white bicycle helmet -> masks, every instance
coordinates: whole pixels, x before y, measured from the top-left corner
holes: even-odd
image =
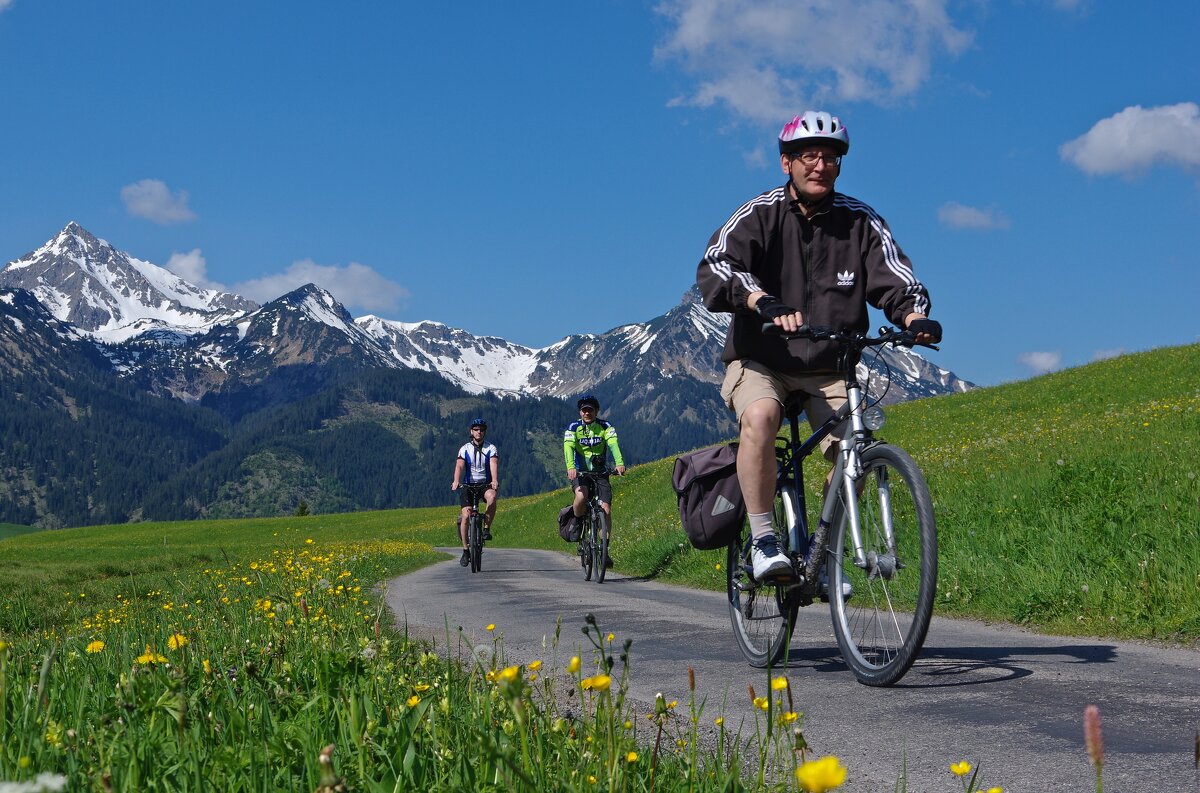
[[[784,126],[779,135],[779,148],[781,154],[796,153],[806,146],[819,143],[830,145],[842,155],[847,154],[849,147],[849,138],[847,130],[837,117],[823,111],[807,111],[795,117]]]

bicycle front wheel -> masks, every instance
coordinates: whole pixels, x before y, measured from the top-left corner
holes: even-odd
[[[468,541],[470,553],[470,566],[473,573],[478,573],[481,569],[482,543],[482,536],[481,519],[477,516],[473,516],[469,519],[468,534]]]
[[[929,626],[936,592],[937,542],[932,502],[925,479],[912,458],[900,448],[881,443],[862,452],[863,476],[858,483],[858,508],[864,559],[861,566],[854,563],[855,551],[842,492],[835,511],[826,572],[835,634],[844,660],[861,683],[874,686],[894,685],[909,669],[920,652]]]
[[[751,666],[760,668],[777,665],[784,657],[788,649],[798,605],[781,586],[756,583],[751,574],[750,545],[751,541],[748,528],[744,528],[735,542],[730,543],[727,549],[727,591],[731,621],[735,640],[741,652]]]
[[[581,561],[584,571],[585,581],[590,581],[592,577],[594,560],[592,537],[592,524],[590,518],[586,517],[580,519],[585,522],[582,528],[580,537],[579,550]]]
[[[609,535],[609,522],[608,515],[602,511],[598,511],[594,516],[593,525],[594,529],[593,546],[595,550],[594,559],[597,583],[604,583],[606,572],[606,562],[608,554]]]

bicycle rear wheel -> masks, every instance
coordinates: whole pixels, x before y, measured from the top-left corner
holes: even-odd
[[[583,524],[580,537],[579,550],[582,564],[584,571],[585,581],[591,581],[593,570],[594,556],[592,546],[592,526],[590,518],[585,512],[585,516],[579,519]]]
[[[596,572],[596,583],[604,583],[606,572],[606,561],[608,554],[609,539],[607,538],[609,526],[608,516],[602,510],[598,510],[594,516],[593,522],[594,530],[593,545],[594,551],[594,565]]]
[[[881,444],[868,448],[862,455],[864,478],[860,480],[858,501],[865,567],[856,567],[843,493],[839,494],[829,546],[830,554],[826,570],[835,635],[844,659],[861,684],[886,687],[898,681],[912,666],[925,640],[936,595],[937,541],[932,502],[925,479],[911,457],[899,447]],[[886,528],[890,525],[895,543],[889,543]],[[844,584],[851,585],[848,595]]]
[[[740,533],[738,539],[727,547],[727,592],[733,633],[738,647],[751,666],[759,668],[777,665],[784,657],[788,649],[799,603],[780,586],[769,584],[759,584],[751,577],[750,534],[747,525]]]

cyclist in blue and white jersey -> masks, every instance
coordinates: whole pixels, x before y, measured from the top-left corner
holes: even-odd
[[[496,494],[498,487],[498,452],[495,445],[485,441],[488,424],[481,418],[474,418],[470,424],[471,439],[458,450],[451,489],[458,490],[462,484],[488,484],[483,496],[486,506],[483,513],[484,530],[483,540],[492,540],[490,529],[496,510]],[[467,521],[470,514],[471,496],[469,488],[462,488],[460,495],[461,512],[459,522],[459,532],[463,552],[459,563],[464,567],[470,564],[467,534]]]
[[[571,423],[566,429],[564,437],[564,453],[569,483],[574,493],[573,514],[577,519],[582,517],[589,497],[588,486],[579,479],[579,472],[603,473],[608,472],[608,454],[612,455],[615,473],[623,476],[626,470],[618,442],[616,429],[608,422],[598,417],[600,406],[598,399],[589,393],[577,400],[580,419]],[[612,522],[612,487],[606,478],[594,481],[603,511],[608,515],[610,531]],[[612,567],[611,558],[605,558],[606,567]]]

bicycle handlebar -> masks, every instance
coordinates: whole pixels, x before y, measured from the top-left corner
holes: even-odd
[[[787,339],[804,338],[816,341],[828,340],[836,342],[841,346],[854,348],[860,350],[870,347],[890,344],[908,347],[919,346],[935,350],[941,349],[933,344],[916,342],[914,333],[885,326],[880,328],[876,338],[863,333],[838,330],[830,327],[804,325],[793,332],[786,332],[773,323],[763,323],[761,331],[765,334],[775,334]]]

